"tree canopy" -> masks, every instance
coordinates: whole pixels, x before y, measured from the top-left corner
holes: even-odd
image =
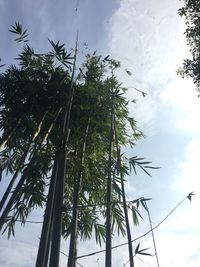
[[[106,240],[106,267],[111,266],[111,239],[115,232],[129,237],[129,253],[132,249],[128,212],[131,209],[134,224],[138,224],[138,207],[140,199],[127,206],[125,192],[125,177],[130,174],[129,164],[136,174],[137,165],[149,175],[148,170],[150,162],[146,162],[141,158],[135,156],[129,159],[121,152],[121,148],[127,145],[132,146],[143,135],[138,129],[135,120],[129,115],[125,89],[114,74],[121,64],[108,56],[104,57],[97,55],[97,53],[87,54],[82,65],[77,67],[76,58],[78,53],[77,44],[73,52],[67,52],[64,43],[49,41],[52,48],[50,52],[39,54],[28,44],[28,35],[17,22],[10,31],[17,35],[16,41],[24,44],[22,51],[17,58],[18,64],[7,67],[0,75],[0,107],[1,111],[0,124],[2,134],[1,139],[0,166],[1,178],[10,179],[9,184],[0,202],[0,229],[8,230],[8,236],[14,233],[14,226],[17,221],[25,224],[30,212],[37,207],[45,208],[44,219],[37,259],[36,267],[58,266],[59,260],[60,237],[71,238],[70,245],[68,267],[74,267],[76,258],[77,249],[76,242],[77,238],[86,239],[91,238],[93,234],[100,245]],[[133,266],[132,258],[129,266]]]
[[[198,0],[184,0],[184,7],[180,8],[178,12],[180,16],[184,17],[186,26],[185,34],[187,42],[188,46],[189,45],[192,58],[190,59],[186,59],[184,60],[182,68],[179,69],[178,72],[180,74],[184,77],[191,77],[193,80],[196,86],[198,91],[200,91],[200,1]]]

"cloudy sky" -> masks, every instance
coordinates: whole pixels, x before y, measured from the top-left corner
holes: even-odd
[[[152,171],[152,179],[139,172],[137,177],[131,176],[127,185],[128,196],[130,200],[143,196],[153,198],[149,204],[153,225],[159,223],[177,203],[192,191],[197,194],[191,203],[187,200],[155,231],[155,235],[160,266],[165,267],[185,266],[200,267],[200,258],[199,254],[200,244],[200,217],[197,212],[200,203],[199,192],[200,184],[198,174],[198,167],[200,156],[200,126],[199,122],[200,108],[199,99],[191,80],[184,80],[176,75],[176,71],[181,65],[183,59],[189,56],[184,36],[184,22],[177,14],[177,10],[181,5],[181,1],[175,0],[80,0],[51,0],[35,1],[22,0],[14,1],[0,0],[0,32],[1,36],[0,49],[0,55],[3,63],[13,63],[12,59],[17,55],[18,47],[13,41],[13,37],[8,31],[10,25],[17,21],[21,23],[28,29],[32,46],[41,51],[49,50],[48,38],[66,43],[67,47],[73,47],[77,30],[79,34],[79,50],[84,51],[83,43],[86,42],[91,51],[96,50],[105,56],[109,54],[122,62],[122,68],[119,74],[119,79],[129,88],[128,97],[129,101],[137,97],[137,104],[130,104],[130,112],[136,119],[146,138],[140,141],[134,150],[128,150],[127,153],[132,156],[137,155],[144,157],[152,161],[155,166],[162,166],[160,170]],[[23,228],[17,226],[16,237],[8,241],[4,235],[0,239],[0,267],[34,266],[40,232],[40,224],[33,224]],[[113,266],[122,267],[128,261],[128,253],[126,247],[113,250]],[[104,266],[103,254],[98,254],[93,257],[78,261],[85,267]],[[146,266],[151,267],[157,266],[155,257],[141,257],[136,259],[136,267]],[[149,224],[146,216],[140,227],[132,228],[133,238],[149,230]],[[93,244],[93,243],[80,244],[79,255],[99,249]],[[142,247],[150,247],[153,254],[153,242],[149,235],[140,241]],[[144,98],[132,88],[137,88],[146,92],[148,96]],[[61,255],[61,267],[66,266],[66,257]],[[39,220],[40,211],[36,212],[32,215],[32,219]],[[125,69],[132,71],[132,77],[126,74]],[[124,241],[119,238],[113,241],[117,244]],[[63,244],[62,251],[67,253],[67,246]]]

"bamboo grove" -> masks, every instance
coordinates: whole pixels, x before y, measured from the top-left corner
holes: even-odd
[[[17,65],[11,65],[0,74],[0,104],[1,112],[0,119],[1,135],[0,170],[1,178],[9,180],[8,185],[0,201],[0,230],[14,236],[15,223],[19,221],[24,225],[31,211],[39,207],[44,209],[44,217],[35,267],[59,267],[59,261],[61,236],[69,240],[68,267],[75,267],[77,255],[77,239],[86,240],[94,236],[98,244],[106,243],[105,267],[112,267],[112,238],[115,233],[128,237],[129,244],[130,266],[134,267],[129,216],[131,210],[134,224],[138,224],[138,217],[139,213],[135,205],[140,201],[127,205],[125,190],[125,178],[130,172],[129,163],[135,172],[135,166],[141,167],[148,175],[149,162],[142,162],[142,159],[135,157],[127,159],[120,149],[126,145],[133,146],[142,134],[137,128],[135,120],[129,116],[126,92],[115,76],[115,70],[120,67],[120,63],[108,57],[103,58],[95,53],[86,56],[84,62],[81,66],[77,66],[76,59],[78,52],[77,47],[78,39],[73,52],[68,53],[64,45],[50,41],[51,51],[44,54],[37,54],[28,44],[27,33],[18,22],[10,29],[17,37],[16,41],[24,44],[23,48],[17,59]]]

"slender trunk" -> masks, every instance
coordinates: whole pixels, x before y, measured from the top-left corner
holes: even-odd
[[[121,180],[122,196],[123,202],[123,206],[125,217],[126,227],[128,243],[129,253],[130,267],[134,267],[134,260],[133,256],[134,258],[132,244],[131,240],[132,241],[130,225],[129,220],[127,207],[126,203],[126,199],[125,192],[124,183],[122,175],[120,175]]]
[[[90,117],[89,115],[86,128],[84,138],[81,149],[80,170],[79,168],[77,179],[75,175],[74,180],[74,185],[73,204],[73,209],[71,227],[70,245],[69,249],[68,266],[69,267],[75,267],[76,263],[76,254],[77,234],[78,214],[78,200],[81,184],[83,167],[85,154],[87,137],[88,136],[90,121]]]
[[[39,125],[38,126],[36,131],[33,135],[32,139],[30,140],[28,145],[24,153],[21,158],[16,170],[5,192],[0,202],[0,213],[7,199],[15,181],[25,161],[31,146],[31,145],[40,132],[42,124],[46,115],[46,112],[42,119]]]
[[[78,34],[77,36],[76,43],[74,60],[72,73],[70,85],[70,98],[67,106],[64,111],[64,117],[62,127],[62,134],[60,138],[61,143],[60,148],[58,169],[58,173],[56,189],[55,200],[55,212],[53,215],[53,227],[51,248],[50,257],[49,267],[59,267],[60,245],[62,230],[62,217],[63,205],[64,187],[65,183],[66,165],[66,148],[70,132],[69,124],[71,115],[71,110],[73,101],[74,91],[74,79],[76,63],[77,50],[78,40]]]
[[[57,162],[58,164],[57,158],[55,158],[54,165],[51,178],[49,189],[47,202],[44,217],[44,221],[43,225],[42,230],[39,247],[37,257],[36,263],[36,267],[46,267],[49,254],[49,245],[50,241],[49,236],[50,236],[51,224],[53,208],[53,204],[55,195],[55,191],[57,174],[57,167],[58,169]]]
[[[53,214],[53,220],[52,239],[50,257],[49,267],[57,267],[59,266],[60,246],[62,231],[62,222],[63,202],[64,188],[66,169],[66,151],[65,147],[63,147],[59,150],[58,161],[58,173],[56,186],[55,197],[54,202],[55,200],[55,208]]]
[[[53,121],[48,129],[48,130],[43,140],[43,144],[44,143],[46,142],[49,135],[58,117],[62,110],[62,108],[60,108],[58,112],[56,114],[56,116],[55,116]]]
[[[0,232],[6,219],[18,194],[28,175],[35,161],[35,159],[39,150],[40,150],[41,146],[44,141],[44,137],[37,146],[37,147],[32,155],[31,159],[30,160],[28,165],[24,171],[21,178],[20,179],[6,206],[0,218]],[[54,119],[53,123],[55,123],[56,120],[58,116],[58,113]],[[51,126],[52,129],[52,124],[51,124],[47,132],[48,132]]]
[[[129,253],[129,257],[130,267],[134,267],[134,260],[133,255],[132,240],[131,233],[129,220],[127,207],[126,203],[126,199],[124,183],[123,176],[121,170],[122,166],[121,165],[121,156],[120,147],[118,141],[118,137],[117,132],[116,121],[114,117],[114,127],[115,137],[115,141],[117,152],[117,157],[118,171],[120,175],[121,184],[122,194],[123,207],[124,211],[125,218],[126,228],[128,243]]]
[[[46,267],[48,266],[49,259],[51,247],[51,243],[53,230],[54,219],[52,219],[56,216],[54,216],[55,212],[55,201],[53,204],[52,210],[52,214],[50,222],[50,226],[49,233],[47,240],[47,246],[45,258],[44,265]]]
[[[105,267],[111,267],[112,265],[112,238],[111,219],[112,215],[111,211],[112,193],[112,153],[113,147],[114,127],[114,110],[113,99],[113,95],[111,97],[112,104],[111,115],[111,121],[109,139],[109,147],[108,151],[109,155],[108,162],[108,171],[107,184],[106,203],[106,248],[105,263]],[[112,89],[112,94],[113,94],[113,90]]]
[[[48,264],[49,253],[50,247],[52,229],[53,211],[54,202],[55,198],[55,191],[57,178],[58,170],[58,152],[57,152],[55,157],[53,170],[52,173],[49,189],[47,202],[45,211],[43,224],[41,236],[38,251],[36,263],[36,267],[46,267]],[[45,136],[43,140],[43,142],[45,142],[55,123],[62,109],[61,107],[60,109],[57,113]]]
[[[151,232],[152,236],[153,242],[155,253],[156,260],[157,264],[157,267],[160,267],[158,256],[156,245],[155,237],[154,235],[153,226],[152,224],[150,212],[147,205],[146,200],[144,203],[146,211],[147,211],[149,221],[150,225]]]
[[[7,188],[0,202],[0,213],[10,193],[14,183],[22,167],[22,165],[23,165],[29,151],[31,145],[33,141],[33,138],[29,143],[24,153],[21,158],[17,168]]]
[[[67,267],[73,267],[75,266],[75,262],[76,242],[76,238],[78,219],[78,207],[77,209],[78,203],[78,198],[80,186],[80,182],[82,173],[79,173],[77,178],[76,176],[74,179],[74,183],[75,182],[74,186],[73,201],[73,210],[71,226],[71,234],[70,239],[69,254]]]
[[[21,118],[19,119],[18,120],[15,126],[8,132],[4,138],[0,140],[0,150],[5,146],[7,142],[11,139],[17,128],[21,122]]]
[[[24,172],[17,185],[8,202],[0,218],[0,232],[2,228],[4,223],[5,222],[8,215],[18,194],[26,179],[28,175],[33,164],[34,164],[35,154],[34,155],[29,163],[27,167],[24,171]]]

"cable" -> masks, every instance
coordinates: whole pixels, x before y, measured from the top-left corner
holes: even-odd
[[[174,211],[187,199],[192,200],[190,199],[193,194],[191,193],[182,200],[169,212],[167,216],[165,216],[163,220],[150,230],[145,233],[142,235],[132,240],[132,242],[136,241],[142,238],[150,233],[154,230],[158,228]],[[91,253],[83,255],[77,257],[77,259],[91,256],[104,252],[105,252],[105,249],[101,250]],[[123,243],[122,243],[118,245],[112,247],[112,249],[118,248],[119,247],[124,246],[128,244],[127,242]]]

